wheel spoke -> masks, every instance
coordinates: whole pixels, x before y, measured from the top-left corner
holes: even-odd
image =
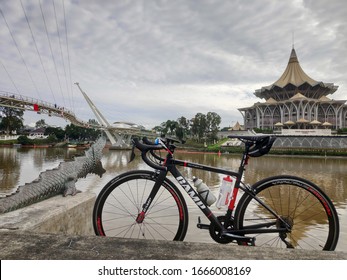
[[[187,213],[187,208],[182,196],[178,191],[176,186],[172,183],[164,182],[153,200],[142,221],[138,224],[137,217],[142,211],[143,205],[147,199],[155,183],[156,175],[152,172],[144,171],[126,173],[123,177],[109,183],[99,195],[96,202],[94,212],[95,217],[93,222],[96,233],[103,233],[109,236],[115,236],[129,238],[151,239],[180,240],[184,238],[188,226]]]
[[[276,222],[272,229],[285,229],[284,225],[290,225],[290,230],[286,233],[262,233],[256,235],[255,246],[284,247],[291,246],[302,249],[333,250],[337,244],[339,226],[336,211],[333,205],[326,197],[320,189],[310,182],[291,176],[283,177],[277,176],[262,181],[253,186],[258,197],[276,213],[281,219]],[[236,225],[236,229],[266,229],[268,224],[265,224],[272,219],[276,218],[258,202],[250,196],[245,195],[241,199],[235,215]],[[250,234],[244,234],[247,236],[253,236]]]

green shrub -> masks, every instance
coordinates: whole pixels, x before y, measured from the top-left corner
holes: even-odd
[[[17,140],[18,145],[19,144],[26,145],[33,145],[34,143],[34,141],[30,139],[26,136],[25,136],[21,135],[23,136],[19,136]]]

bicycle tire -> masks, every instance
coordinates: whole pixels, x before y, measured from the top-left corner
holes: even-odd
[[[124,173],[116,177],[106,184],[99,194],[96,200],[93,211],[93,225],[96,235],[105,236],[111,236],[127,238],[163,240],[171,240],[182,241],[186,235],[188,224],[188,212],[186,203],[182,195],[174,183],[166,177],[156,196],[153,200],[142,223],[137,223],[136,219],[142,208],[157,178],[157,172],[137,170]]]
[[[281,175],[268,178],[258,182],[252,186],[253,192],[267,205],[292,225],[292,231],[286,234],[285,240],[289,241],[290,247],[281,239],[279,233],[262,233],[253,235],[256,239],[255,246],[286,248],[326,250],[335,250],[339,236],[339,222],[337,213],[333,204],[329,198],[320,188],[310,181],[298,177],[292,176]],[[259,223],[276,219],[271,213],[257,202],[253,197],[246,193],[244,193],[239,202],[235,213],[235,229],[244,229],[248,226],[253,226]],[[274,227],[279,227],[277,223]]]

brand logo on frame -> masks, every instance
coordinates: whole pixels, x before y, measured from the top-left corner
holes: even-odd
[[[179,183],[185,190],[188,194],[190,196],[200,209],[206,209],[206,207],[199,197],[197,196],[195,191],[194,190],[186,180],[181,176],[180,176],[175,179],[179,182]]]

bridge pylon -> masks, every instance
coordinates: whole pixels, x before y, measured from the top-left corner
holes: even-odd
[[[132,128],[126,129],[122,128],[118,128],[110,125],[110,124],[106,119],[88,96],[81,88],[78,82],[74,83],[76,84],[92,110],[98,120],[102,126],[104,131],[111,143],[111,148],[118,149],[125,149],[130,148],[131,136],[139,131],[138,129]],[[126,124],[129,125],[129,123]]]

